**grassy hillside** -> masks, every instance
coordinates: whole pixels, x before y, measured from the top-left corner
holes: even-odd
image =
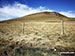
[[[75,21],[75,19],[73,18],[69,18],[56,12],[39,12],[41,13],[37,13],[29,15],[22,17],[14,19],[3,21],[1,22],[10,22],[17,21],[21,22],[34,21],[58,21],[62,20],[67,21]]]
[[[32,56],[30,55],[34,56],[36,55],[37,56],[47,56],[54,55],[58,56],[58,53],[56,52],[63,51],[75,51],[75,29],[74,25],[75,27],[75,22],[73,18],[73,20],[68,18],[68,17],[65,16],[55,12],[41,12],[43,13],[39,13],[33,14],[19,18],[5,21],[2,21],[0,24],[0,53],[2,56],[7,55],[11,56],[12,54],[12,56],[17,55],[15,56],[21,55],[19,56],[23,55],[22,56],[26,55],[27,56]],[[62,27],[61,21],[64,21],[64,35],[61,35],[61,25]],[[57,49],[57,51],[55,52],[49,52],[53,49]],[[24,35],[22,31],[23,29],[22,22],[24,25]],[[19,51],[21,52],[18,52]]]

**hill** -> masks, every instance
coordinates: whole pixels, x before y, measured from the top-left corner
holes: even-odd
[[[56,12],[49,12],[45,11],[47,12],[41,12],[32,14],[22,17],[14,19],[6,20],[1,22],[7,22],[11,21],[9,22],[14,21],[21,21],[19,22],[24,21],[26,21],[24,22],[29,21],[62,21],[60,20],[67,21],[75,21],[75,19],[73,18],[68,18],[68,17]]]
[[[51,55],[59,56],[58,52],[63,51],[75,51],[75,19],[73,18],[69,18],[59,13],[55,12],[39,12],[41,13],[37,13],[33,14],[18,18],[9,20],[3,21],[0,22],[0,55],[5,56],[29,56],[27,55],[31,56],[29,55],[36,56],[51,56],[49,55],[53,56]],[[63,23],[64,28],[63,26],[64,29],[62,30],[62,23],[61,21],[65,21]],[[56,51],[55,52],[51,51],[53,50],[56,49]],[[64,32],[63,36],[62,34],[62,31]]]

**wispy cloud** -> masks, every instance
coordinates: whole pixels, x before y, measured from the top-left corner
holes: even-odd
[[[71,18],[75,18],[75,13],[72,12],[74,11],[68,11],[64,12],[66,11],[63,11],[59,12],[59,13]]]
[[[48,10],[46,11],[53,11],[45,8],[46,7],[41,6],[37,8],[33,8],[23,4],[18,3],[14,3],[16,4],[10,5],[10,4],[6,6],[4,6],[1,8],[0,9],[0,20],[5,20],[13,18],[20,17],[30,14],[39,12],[44,11]]]
[[[7,6],[2,6],[4,7],[0,8],[0,21],[3,20],[5,20],[13,18],[20,17],[30,14],[44,11],[54,11],[56,10],[52,10],[45,8],[47,7],[42,6],[35,8],[30,7],[27,5],[26,5],[19,3],[15,2],[17,3],[15,3],[12,5],[8,4]],[[73,12],[68,12],[60,11],[62,12],[58,12],[69,17],[75,17],[75,14],[71,13]]]

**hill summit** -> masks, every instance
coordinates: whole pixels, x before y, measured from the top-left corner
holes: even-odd
[[[23,22],[32,21],[58,21],[62,20],[66,21],[64,20],[71,21],[75,21],[75,19],[71,18],[68,18],[68,17],[57,12],[53,12],[46,11],[42,12],[41,12],[28,15],[18,18],[8,20],[4,21],[1,22],[5,22],[12,21],[10,22],[17,21]]]
[[[66,16],[65,16],[57,12],[52,12],[44,11],[46,12],[41,12],[39,13],[43,13],[47,15],[57,16],[62,17],[68,17]]]

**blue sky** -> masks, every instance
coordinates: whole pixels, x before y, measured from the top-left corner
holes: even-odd
[[[52,11],[50,12],[54,11],[58,12],[69,17],[75,18],[75,0],[0,0],[0,22],[2,20],[6,20],[10,19],[24,16],[30,14],[44,11]]]

